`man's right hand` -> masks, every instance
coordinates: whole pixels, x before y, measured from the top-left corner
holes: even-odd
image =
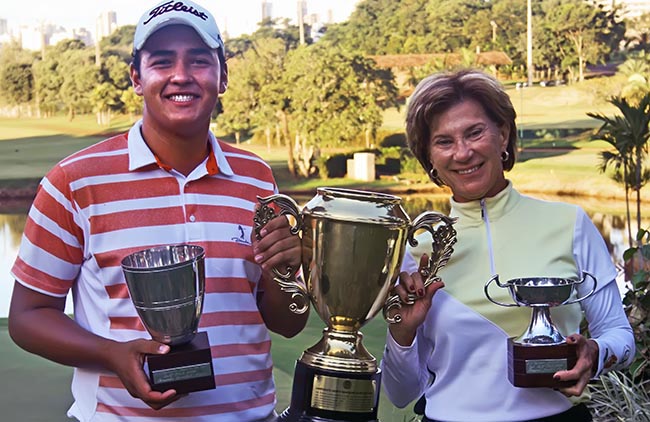
[[[14,286],[9,316],[9,333],[16,344],[25,350],[61,364],[82,368],[102,368],[115,372],[129,393],[133,396],[142,400],[153,409],[159,409],[182,397],[172,390],[161,393],[152,390],[143,369],[145,354],[166,354],[170,347],[151,340],[139,339],[127,342],[119,342],[96,335],[84,329],[64,313],[65,297],[56,297],[45,295],[15,282]]]
[[[158,410],[186,395],[178,395],[175,390],[171,389],[164,392],[159,392],[152,389],[150,385],[147,377],[143,370],[143,366],[146,355],[159,355],[168,353],[170,349],[167,345],[152,340],[139,339],[126,342],[113,342],[108,353],[110,359],[107,365],[118,376],[129,393],[135,398],[140,399],[153,409]]]

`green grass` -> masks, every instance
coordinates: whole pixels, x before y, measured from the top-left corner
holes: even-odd
[[[97,142],[114,133],[126,131],[130,125],[125,117],[116,118],[110,127],[99,127],[94,120],[94,116],[78,116],[71,122],[62,116],[45,119],[27,118],[13,119],[0,117],[0,174],[1,186],[18,187],[27,180],[40,179],[56,162],[70,154]]]
[[[72,402],[72,396],[70,390],[70,384],[72,376],[72,368],[62,366],[26,352],[18,348],[9,337],[7,330],[7,319],[0,319],[0,355],[2,359],[0,366],[0,378],[3,384],[2,394],[0,394],[0,409],[2,409],[2,421],[58,422],[69,421],[66,417],[66,412]]]

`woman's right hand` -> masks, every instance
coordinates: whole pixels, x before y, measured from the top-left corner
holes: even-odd
[[[399,344],[403,346],[411,346],[415,337],[417,328],[423,323],[431,306],[433,296],[438,289],[444,287],[444,283],[440,281],[432,283],[425,288],[424,285],[424,280],[420,272],[415,272],[411,274],[401,272],[399,284],[393,289],[393,293],[398,295],[402,301],[402,306],[399,312],[402,318],[400,322],[389,325],[389,330],[394,340]],[[425,253],[420,259],[419,269],[425,268],[428,263],[428,257]],[[409,293],[416,298],[413,304],[407,304]]]

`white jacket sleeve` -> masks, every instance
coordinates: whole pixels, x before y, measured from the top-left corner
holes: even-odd
[[[395,406],[402,408],[421,396],[430,382],[430,375],[421,368],[426,368],[427,350],[431,351],[432,345],[424,339],[421,332],[421,325],[412,345],[405,347],[397,344],[388,331],[383,357],[381,364],[383,389],[389,399]]]
[[[631,363],[635,353],[635,342],[633,332],[623,308],[622,299],[616,281],[616,271],[604,241],[597,229],[581,208],[578,212],[574,237],[574,257],[580,271],[585,271],[593,275],[597,281],[597,290],[593,295],[581,303],[588,325],[590,335],[599,345],[599,360],[596,376],[614,369],[623,369]],[[578,287],[580,296],[587,294],[592,287],[591,280]]]

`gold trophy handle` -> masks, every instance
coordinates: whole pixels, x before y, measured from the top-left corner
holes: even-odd
[[[453,252],[453,247],[456,242],[456,231],[453,226],[457,219],[450,217],[438,212],[432,211],[425,211],[416,217],[409,226],[407,237],[409,244],[414,247],[418,245],[415,235],[418,231],[423,229],[428,231],[432,237],[432,249],[427,265],[419,269],[420,273],[425,280],[424,285],[425,288],[436,281],[440,281],[437,272],[447,264]],[[402,318],[399,312],[403,304],[412,305],[417,298],[414,294],[408,292],[407,299],[404,303],[397,294],[389,295],[385,303],[383,310],[383,314],[386,321],[391,324],[401,322]],[[393,308],[397,308],[397,312],[391,317],[390,312]]]
[[[260,206],[256,209],[254,217],[254,231],[257,239],[261,238],[260,233],[261,229],[271,220],[279,215],[291,215],[295,220],[295,224],[291,227],[290,231],[292,235],[298,235],[302,228],[302,216],[296,203],[291,197],[281,194],[277,194],[266,197],[257,197]],[[286,271],[282,272],[276,268],[273,268],[274,278],[283,292],[291,294],[293,300],[289,307],[292,312],[296,314],[304,314],[309,308],[309,297],[304,283],[299,283],[297,275],[297,269],[287,266]],[[268,204],[274,204],[280,209],[280,213],[276,214],[275,210]]]

